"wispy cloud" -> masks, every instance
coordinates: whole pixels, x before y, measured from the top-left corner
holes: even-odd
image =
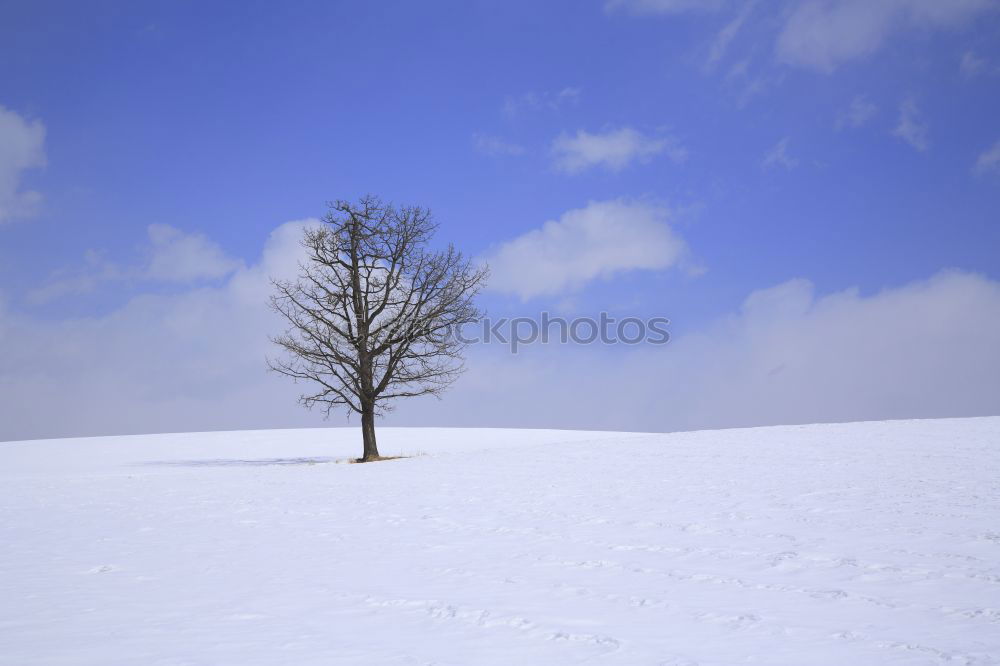
[[[0,224],[17,217],[24,217],[33,214],[42,199],[40,192],[22,189],[21,182],[23,171],[39,168],[46,166],[46,156],[44,146],[46,130],[43,124],[38,120],[28,120],[15,112],[0,105]]]
[[[634,129],[628,127],[601,133],[590,133],[581,129],[574,135],[562,134],[555,139],[552,146],[552,152],[557,170],[569,173],[576,173],[595,166],[601,166],[612,171],[618,171],[635,162],[645,162],[660,154],[664,154],[675,163],[680,163],[686,160],[689,152],[671,137],[659,137],[647,136]]]
[[[975,164],[974,169],[976,172],[981,174],[989,172],[1000,172],[1000,139],[992,147],[980,154]]]
[[[963,53],[959,66],[960,71],[964,78],[971,80],[983,76],[995,77],[1000,75],[1000,65],[969,50]]]
[[[676,14],[693,11],[703,12],[719,10],[726,4],[725,0],[605,0],[605,10],[611,12],[619,10],[638,15],[647,14]]]
[[[841,64],[868,56],[881,48],[892,33],[908,28],[933,29],[957,27],[967,23],[977,16],[997,6],[993,0],[830,0],[826,1],[810,0],[796,5],[779,35],[776,46],[776,53],[779,60],[788,64],[829,72]]]
[[[754,6],[756,2],[748,2],[735,17],[724,26],[716,35],[711,45],[706,64],[706,69],[713,69],[724,57],[731,43],[742,28]]]
[[[859,95],[854,97],[849,107],[838,116],[836,123],[837,129],[848,128],[858,128],[863,126],[869,122],[878,112],[878,107],[864,95]]]
[[[485,259],[491,268],[490,289],[517,295],[523,299],[564,294],[578,289],[595,279],[607,279],[623,271],[664,269],[679,263],[685,255],[686,245],[668,225],[669,211],[664,207],[626,200],[589,202],[586,207],[568,211],[559,218],[503,244]]]
[[[735,94],[738,107],[743,108],[754,98],[781,81],[781,75],[770,73],[762,73],[758,70],[751,71],[751,59],[741,59],[733,64],[728,70],[724,78],[725,85]]]
[[[143,261],[135,264],[121,265],[107,259],[103,253],[92,250],[85,253],[83,268],[60,271],[44,284],[29,291],[27,295],[28,301],[35,304],[47,303],[67,296],[92,293],[108,283],[119,282],[153,282],[187,284],[224,278],[242,266],[241,262],[229,256],[215,243],[200,233],[186,233],[169,225],[155,224],[146,228],[149,241],[142,251]]]
[[[775,58],[781,63],[830,73],[839,66],[875,54],[892,36],[911,30],[944,30],[964,27],[980,16],[1000,7],[996,0],[787,0],[767,4],[768,8],[777,9],[778,22],[764,21],[753,27],[759,35],[772,34]],[[622,12],[636,16],[674,16],[730,9],[730,19],[715,36],[711,44],[705,66],[709,70],[723,59],[736,35],[744,28],[755,1],[737,3],[724,0],[605,0],[605,10],[610,13]],[[969,51],[963,61],[963,73],[977,72],[982,62]]]
[[[766,152],[761,162],[761,166],[766,169],[768,168],[781,167],[788,169],[793,169],[798,166],[799,161],[791,156],[788,151],[788,146],[790,141],[789,137],[784,137],[777,142],[771,149]]]
[[[922,120],[920,112],[915,101],[907,98],[900,106],[898,125],[893,129],[892,134],[906,142],[919,151],[924,152],[929,148],[928,131],[928,124]]]
[[[473,138],[475,149],[480,153],[491,156],[515,156],[524,154],[526,150],[522,145],[508,141],[492,135],[477,133]]]
[[[565,106],[576,104],[579,100],[582,89],[574,87],[566,87],[556,91],[528,92],[517,95],[506,96],[501,110],[506,116],[512,118],[529,111],[540,110],[556,111]]]
[[[28,302],[36,305],[51,302],[67,296],[87,294],[95,292],[104,284],[128,279],[129,273],[120,266],[107,259],[103,253],[93,250],[87,250],[84,255],[84,267],[76,269],[64,269],[59,271],[43,284],[28,291],[26,297]]]
[[[963,55],[960,62],[960,70],[963,75],[969,78],[973,78],[983,71],[987,64],[985,60],[979,57],[973,51],[966,51]]]

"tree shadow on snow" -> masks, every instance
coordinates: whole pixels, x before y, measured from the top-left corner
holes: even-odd
[[[151,461],[140,464],[152,466],[185,467],[245,467],[268,466],[310,465],[341,462],[345,460],[331,457],[298,457],[294,458],[236,459],[206,459],[162,461]]]

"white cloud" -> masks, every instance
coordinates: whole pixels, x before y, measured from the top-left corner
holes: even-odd
[[[42,198],[39,192],[21,189],[21,179],[23,171],[46,166],[46,157],[44,149],[45,126],[39,120],[29,121],[13,111],[0,106],[0,224],[13,218],[32,215]]]
[[[606,279],[627,270],[660,270],[679,264],[685,253],[685,244],[667,225],[669,214],[665,208],[644,203],[619,200],[590,202],[586,207],[568,211],[559,218],[503,244],[485,259],[491,268],[490,289],[518,295],[523,299],[561,294],[573,291],[596,279]]]
[[[518,144],[510,142],[495,136],[477,133],[473,137],[475,149],[481,153],[490,156],[514,156],[523,154],[526,152],[524,147]]]
[[[929,148],[928,131],[928,124],[921,120],[921,114],[914,100],[908,99],[901,104],[898,124],[892,131],[893,135],[903,140],[919,151],[923,152]]]
[[[699,12],[716,11],[726,4],[725,0],[606,0],[605,5],[606,11],[622,10],[634,14],[676,14],[694,11]]]
[[[984,12],[997,6],[993,0],[811,0],[797,5],[789,17],[778,38],[776,52],[780,61],[790,64],[830,72],[842,63],[860,59],[877,51],[892,33],[907,28],[954,28],[962,25]]]
[[[985,173],[991,171],[1000,171],[1000,140],[998,140],[991,148],[980,154],[976,162],[974,169],[977,173]]]
[[[531,92],[507,96],[504,101],[502,109],[504,115],[513,118],[527,111],[543,110],[555,111],[566,105],[576,104],[579,100],[581,89],[574,87],[565,87],[555,91]]]
[[[592,134],[583,130],[578,131],[574,136],[562,134],[555,139],[552,146],[552,152],[557,170],[569,173],[576,173],[594,166],[602,166],[613,171],[619,171],[634,162],[645,162],[664,152],[675,163],[683,162],[687,157],[687,150],[670,137],[653,137],[647,136],[631,128],[622,128],[601,133]]]
[[[775,144],[770,150],[766,152],[760,165],[764,168],[772,168],[778,166],[788,169],[793,169],[798,166],[798,160],[789,155],[788,151],[789,137],[784,137]]]
[[[857,95],[852,101],[849,107],[839,115],[836,124],[838,130],[845,127],[852,128],[858,128],[863,126],[869,122],[878,112],[878,107],[864,95]]]

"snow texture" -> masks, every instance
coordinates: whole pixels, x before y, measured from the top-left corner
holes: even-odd
[[[851,665],[998,664],[1000,655],[1000,418],[796,426],[670,434],[458,429],[380,429],[382,453],[420,456],[360,466],[341,463],[361,447],[357,429],[331,429],[159,435],[0,443],[0,663],[5,665],[372,664],[464,664]]]

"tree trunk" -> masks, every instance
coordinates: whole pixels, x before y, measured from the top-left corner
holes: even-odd
[[[367,462],[379,459],[379,454],[377,448],[375,432],[375,425],[374,404],[363,404],[361,417],[363,441],[363,453],[362,462]]]

